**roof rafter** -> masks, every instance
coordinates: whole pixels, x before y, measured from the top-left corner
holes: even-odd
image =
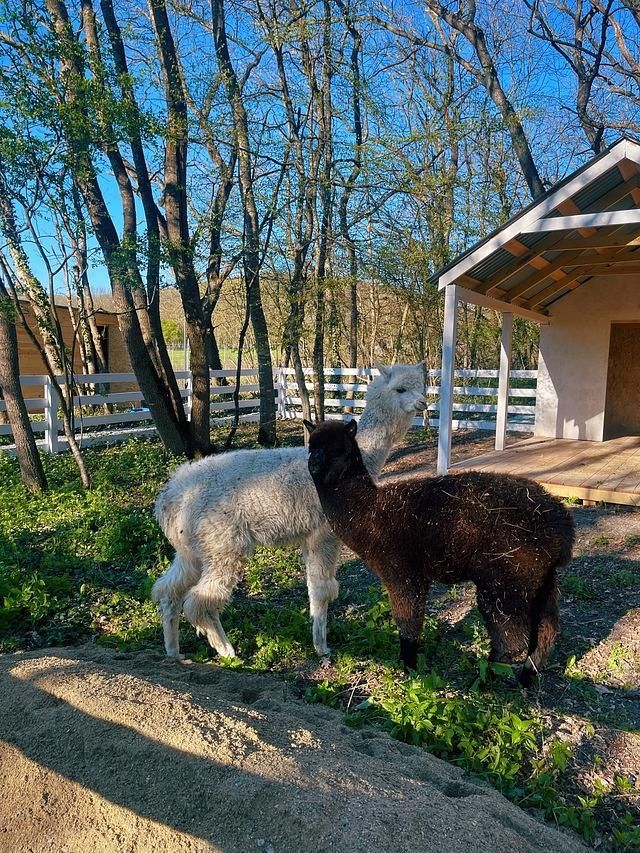
[[[593,213],[546,218],[541,219],[526,226],[525,233],[532,233],[566,231],[588,228],[599,228],[616,225],[640,225],[640,209],[632,209],[617,211],[604,211]]]
[[[548,299],[565,288],[574,289],[580,286],[579,278],[587,274],[584,270],[576,270],[563,277],[561,281],[554,282],[527,301],[522,303],[522,307],[528,310],[533,310],[544,303]]]

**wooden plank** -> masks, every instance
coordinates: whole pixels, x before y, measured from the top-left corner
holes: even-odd
[[[526,226],[524,233],[547,233],[551,232],[577,230],[583,228],[596,228],[617,225],[640,225],[640,209],[618,211],[605,211],[594,213],[547,218],[541,219]]]
[[[562,202],[557,207],[558,211],[565,215],[572,214],[578,214],[583,213],[573,199],[569,198]],[[586,228],[582,229],[579,229],[579,233],[586,238],[594,233],[594,229],[590,228]]]
[[[618,169],[623,178],[627,179],[626,183],[632,183],[635,179],[636,186],[632,188],[630,193],[633,200],[636,204],[640,205],[640,178],[640,174],[637,164],[629,160],[623,159],[618,165]]]
[[[555,281],[546,288],[539,292],[527,302],[524,303],[525,307],[532,309],[540,305],[546,300],[565,288],[568,287],[572,289],[579,286],[578,279],[586,274],[584,270],[578,269],[564,276],[561,282]]]
[[[528,255],[517,256],[513,261],[502,267],[495,273],[487,279],[476,289],[480,293],[491,295],[498,295],[503,290],[500,286],[526,265],[530,265],[537,268],[548,266],[550,262],[546,261],[542,256],[544,252],[552,250],[557,243],[561,242],[564,235],[553,235],[540,242],[530,249]]]
[[[609,273],[617,275],[637,275],[640,271],[640,259],[636,262],[626,262],[623,264],[612,264],[610,269],[594,269],[594,273],[601,275],[609,274]],[[580,275],[585,275],[584,270]]]
[[[506,242],[502,248],[515,257],[522,257],[530,253],[530,248],[521,242],[517,238],[513,238]]]
[[[569,497],[581,499],[587,501],[610,503],[632,506],[640,506],[640,493],[602,489],[592,489],[584,487],[568,485],[560,485],[542,480],[539,483],[552,494],[562,497]]]
[[[610,230],[609,232],[602,235],[597,232],[595,236],[585,239],[569,238],[561,243],[556,247],[556,251],[573,251],[582,249],[626,248],[640,246],[640,236],[636,235],[623,234],[619,234],[620,227],[619,226]]]
[[[507,298],[512,301],[521,297],[527,292],[550,276],[553,273],[557,273],[561,277],[565,276],[562,267],[570,265],[570,261],[561,257],[516,286],[508,293]],[[571,261],[578,255],[571,254]]]

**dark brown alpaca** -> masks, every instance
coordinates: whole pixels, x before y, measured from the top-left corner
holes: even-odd
[[[400,654],[406,667],[415,668],[429,584],[433,581],[449,584],[470,580],[476,585],[478,606],[491,638],[490,660],[511,662],[527,657],[520,675],[521,684],[528,685],[547,660],[559,626],[557,570],[570,562],[575,529],[570,513],[538,484],[522,478],[479,472],[433,478],[415,478],[376,487],[364,465],[355,439],[357,423],[345,424],[334,422],[306,426],[312,433],[309,446],[309,468],[331,529],[379,575],[387,590],[400,637]]]

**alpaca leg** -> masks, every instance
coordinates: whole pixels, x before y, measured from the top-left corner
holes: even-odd
[[[190,589],[184,601],[184,614],[193,625],[198,633],[205,635],[210,645],[222,656],[235,657],[235,651],[228,639],[221,623],[219,614],[228,601],[239,579],[243,563],[241,559],[226,554],[215,561],[214,568],[209,561],[198,583]]]
[[[402,589],[388,587],[388,591],[393,618],[398,627],[400,638],[400,656],[406,669],[416,669],[419,643],[423,627],[428,586],[412,588],[405,585]]]
[[[545,581],[534,603],[533,626],[526,660],[520,675],[520,681],[523,686],[530,686],[535,677],[542,669],[548,658],[559,629],[558,590],[555,569]]]
[[[520,594],[512,587],[504,586],[499,591],[477,588],[477,603],[486,625],[491,640],[490,661],[512,663],[524,657],[529,646],[532,626],[530,612],[531,606],[526,597]]]
[[[151,592],[151,598],[157,604],[162,616],[165,651],[168,657],[183,659],[184,655],[180,654],[179,645],[179,620],[183,598],[187,589],[196,583],[200,575],[200,566],[196,558],[177,551],[170,568],[155,582]]]
[[[328,606],[338,595],[339,587],[336,577],[339,542],[324,525],[311,534],[305,541],[302,548],[302,555],[306,567],[307,583],[310,606],[310,614],[313,621],[313,644],[318,655],[323,656],[330,654],[330,650],[327,644],[327,618]]]

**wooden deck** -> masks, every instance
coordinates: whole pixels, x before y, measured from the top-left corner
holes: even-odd
[[[514,474],[530,478],[539,482],[552,493],[565,497],[573,497],[592,502],[600,501],[635,506],[640,506],[640,436],[629,436],[603,442],[534,438],[530,438],[509,446],[503,451],[495,451],[464,460],[453,465],[449,469],[451,473],[472,469]]]

